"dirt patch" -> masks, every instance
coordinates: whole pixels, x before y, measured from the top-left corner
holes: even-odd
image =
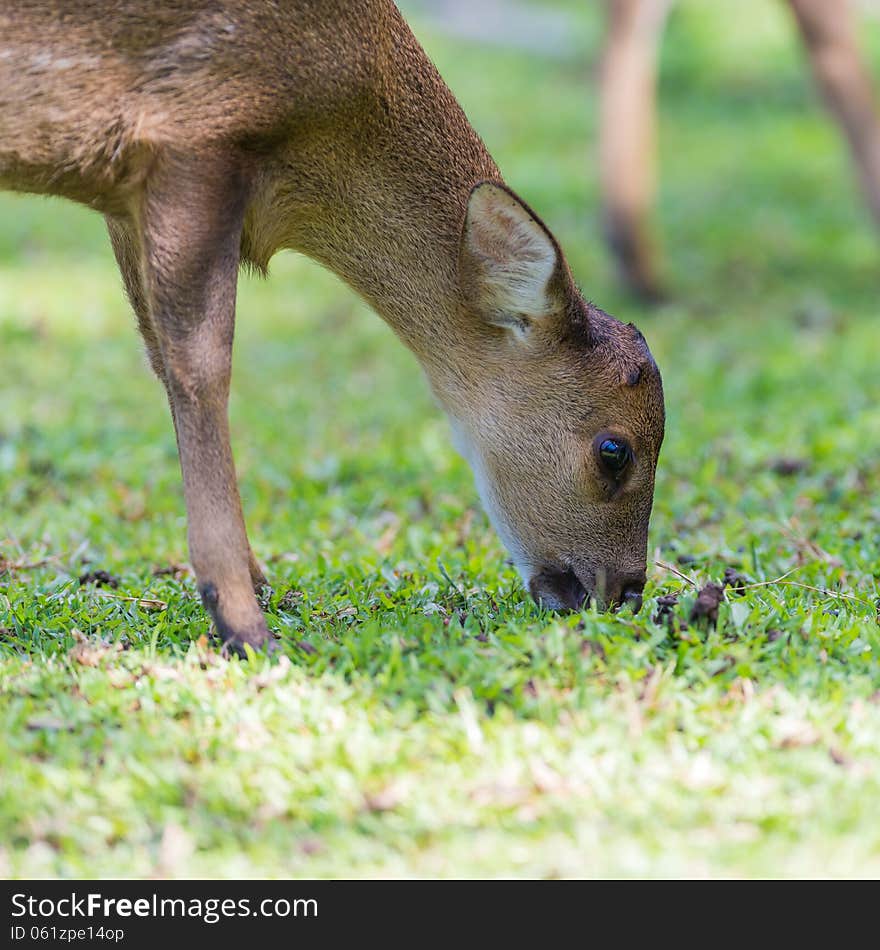
[[[771,461],[770,466],[770,470],[775,474],[785,477],[790,477],[803,472],[807,469],[808,463],[806,459],[793,457],[780,457]]]
[[[106,571],[102,570],[90,571],[81,575],[78,580],[80,585],[92,584],[99,587],[110,587],[114,589],[118,588],[120,584],[120,579]]]
[[[654,623],[667,626],[670,630],[674,630],[675,620],[675,616],[674,609],[678,602],[678,595],[672,594],[667,595],[663,595],[657,598],[657,612],[653,618]]]
[[[152,576],[157,577],[170,577],[177,580],[190,576],[192,572],[189,566],[185,564],[175,563],[154,568],[152,572]]]
[[[731,567],[727,567],[724,571],[722,582],[722,587],[730,587],[732,591],[740,596],[744,596],[745,592],[745,588],[749,585],[750,579],[735,568]]]
[[[713,628],[717,626],[719,605],[725,599],[723,586],[710,582],[701,589],[691,610],[689,622],[696,624],[705,624]]]

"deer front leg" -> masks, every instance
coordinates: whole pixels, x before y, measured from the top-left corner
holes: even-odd
[[[832,115],[846,136],[862,187],[876,222],[880,227],[880,122],[870,76],[859,54],[854,16],[850,0],[788,0],[803,38],[815,80]]]
[[[128,296],[138,322],[138,327],[144,341],[151,366],[166,389],[172,410],[172,418],[177,438],[177,427],[170,393],[165,377],[164,364],[160,346],[151,318],[142,273],[142,250],[137,231],[132,222],[124,217],[107,217],[107,224],[112,246]],[[255,593],[260,594],[269,583],[250,545],[248,545],[249,574]]]
[[[197,160],[166,157],[159,158],[148,180],[141,208],[135,218],[139,224],[139,268],[124,262],[134,246],[118,235],[113,241],[126,279],[135,282],[135,292],[128,288],[133,301],[142,300],[149,319],[141,321],[151,358],[168,392],[176,432],[187,508],[189,551],[201,595],[227,651],[243,655],[245,644],[259,650],[271,637],[254,595],[254,582],[263,579],[247,539],[230,444],[227,409],[230,380],[239,248],[248,186],[240,169],[228,158],[199,156]]]
[[[609,23],[600,86],[600,176],[605,234],[623,279],[629,288],[647,300],[655,300],[661,296],[654,253],[649,236],[649,218],[655,190],[656,61],[658,44],[671,0],[609,0]]]

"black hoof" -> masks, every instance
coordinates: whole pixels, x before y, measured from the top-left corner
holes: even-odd
[[[234,656],[244,660],[248,659],[247,646],[255,654],[260,655],[271,656],[277,652],[280,648],[277,641],[270,635],[261,639],[253,637],[232,637],[224,641],[221,652],[224,657],[229,658]]]
[[[226,657],[235,656],[247,660],[247,646],[254,652],[270,655],[278,648],[266,624],[261,614],[252,619],[245,630],[236,627],[224,617],[224,612],[216,586],[210,582],[199,587],[203,602],[214,622],[214,635],[222,641],[222,655]]]

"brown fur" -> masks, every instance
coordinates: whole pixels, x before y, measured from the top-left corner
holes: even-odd
[[[0,8],[0,186],[69,197],[102,211],[152,365],[167,390],[180,451],[192,561],[202,594],[228,649],[263,645],[269,634],[252,589],[265,581],[247,541],[229,441],[227,414],[237,270],[242,261],[264,270],[278,249],[293,248],[325,264],[366,298],[418,357],[489,495],[488,506],[527,579],[573,573],[563,587],[617,601],[642,589],[654,473],[664,426],[661,380],[642,337],[580,299],[558,247],[541,222],[500,181],[500,172],[391,2],[330,0],[270,2],[135,0],[7,0]],[[606,429],[630,440],[636,456],[625,480],[611,485],[596,460],[593,440]],[[567,606],[557,580],[532,585],[533,594],[550,606]],[[536,306],[510,314],[496,304],[532,300]]]
[[[650,237],[649,217],[655,190],[655,133],[657,49],[671,0],[609,0],[609,21],[601,86],[600,167],[607,240],[626,284],[641,297],[651,301],[662,297],[655,250]],[[851,0],[785,0],[795,17],[815,79],[832,116],[846,136],[859,180],[875,220],[880,226],[880,120],[870,78],[859,53]]]

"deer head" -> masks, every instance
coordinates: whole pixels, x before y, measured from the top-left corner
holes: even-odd
[[[471,464],[485,508],[534,599],[551,609],[577,609],[591,596],[605,607],[627,602],[638,610],[645,580],[647,540],[656,465],[664,433],[665,414],[661,376],[641,333],[586,302],[577,290],[556,241],[537,216],[504,185],[482,181],[470,193],[459,249],[460,304],[478,339],[454,397],[441,385],[439,394],[450,415],[457,447]]]

